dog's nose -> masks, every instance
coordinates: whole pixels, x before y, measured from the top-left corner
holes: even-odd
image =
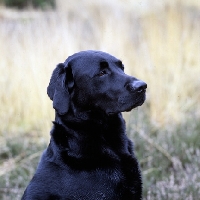
[[[128,87],[130,91],[135,92],[139,92],[137,93],[144,92],[146,90],[147,86],[148,85],[144,82],[140,80],[134,80],[133,82],[128,84],[129,87]]]

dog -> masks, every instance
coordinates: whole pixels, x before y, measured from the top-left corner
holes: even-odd
[[[87,50],[79,52],[68,57],[64,63],[58,64],[52,74],[49,85],[47,89],[47,94],[53,102],[53,107],[55,110],[55,119],[51,133],[51,137],[49,145],[42,155],[35,174],[26,189],[21,200],[142,200],[142,180],[141,173],[138,162],[134,154],[132,141],[127,137],[125,129],[125,122],[122,116],[121,112],[129,111],[143,104],[145,100],[145,96],[147,85],[145,82],[124,73],[124,68],[122,61],[107,53],[100,51]]]

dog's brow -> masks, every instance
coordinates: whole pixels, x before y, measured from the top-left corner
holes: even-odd
[[[123,65],[121,60],[119,60],[115,62],[117,65]]]
[[[124,66],[121,60],[119,60],[115,62],[117,66],[124,70]]]

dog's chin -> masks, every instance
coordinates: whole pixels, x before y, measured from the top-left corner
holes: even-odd
[[[105,113],[109,116],[112,116],[119,113],[124,112],[129,112],[137,107],[142,106],[146,99],[146,97],[147,96],[144,95],[140,96],[140,97],[136,99],[136,101],[128,103],[121,106],[119,106],[117,110],[109,110],[108,112],[108,109]]]
[[[111,112],[109,112],[105,113],[109,116],[112,116],[119,113],[124,112],[129,112],[137,107],[141,106],[144,102],[145,101],[138,103],[137,103],[133,105],[130,106],[130,107],[123,109],[119,111]]]
[[[120,112],[129,112],[134,109],[142,105],[143,105],[144,101],[145,103],[145,98],[142,99],[138,102],[137,102],[132,105],[131,105]]]
[[[127,109],[126,109],[123,111],[121,112],[129,112],[137,107],[141,106],[144,102],[140,103],[139,103],[132,106]]]

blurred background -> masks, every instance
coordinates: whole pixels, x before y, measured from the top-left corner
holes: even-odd
[[[140,163],[143,176],[144,200],[198,200],[200,195],[200,0],[165,0],[161,1],[147,0],[103,0],[99,1],[91,0],[64,0],[0,0],[0,115],[0,199],[5,200],[20,199],[27,184],[33,175],[42,151],[49,143],[49,134],[54,118],[54,111],[52,107],[52,103],[46,94],[46,90],[51,74],[57,63],[62,62],[70,55],[81,50],[92,49],[105,51],[121,59],[124,63],[126,72],[143,80],[148,83],[147,99],[144,105],[124,115],[126,121],[128,134],[135,143],[135,151]]]

